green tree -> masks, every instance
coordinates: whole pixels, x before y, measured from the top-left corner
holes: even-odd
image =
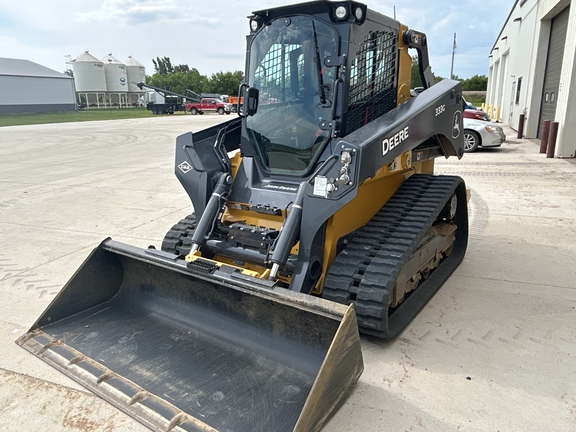
[[[419,67],[419,61],[417,56],[412,56],[411,75],[411,88],[413,89],[417,87],[422,87],[422,81],[420,76]],[[438,76],[434,76],[434,82],[437,83],[445,78]]]
[[[184,64],[182,65],[176,65],[174,68],[174,72],[178,72],[187,73],[190,69],[188,65]]]
[[[419,64],[418,57],[416,56],[412,56],[411,75],[411,88],[413,89],[417,87],[421,87],[422,86],[422,82],[419,71]]]
[[[468,91],[487,91],[488,77],[485,75],[475,75],[470,78],[462,80],[462,89]]]
[[[190,69],[187,64],[177,65],[173,66],[171,62],[170,58],[166,56],[162,58],[158,57],[156,59],[152,59],[154,66],[155,70],[155,74],[164,75],[162,76],[169,75],[175,73],[187,73]]]
[[[199,94],[202,92],[206,91],[208,80],[206,76],[200,74],[198,70],[193,68],[185,72],[176,72],[166,75],[156,73],[150,77],[147,81],[150,85],[177,93],[187,95],[187,89]]]
[[[189,91],[199,94],[203,93],[216,93],[224,95],[237,95],[239,86],[244,81],[244,75],[242,71],[228,72],[219,72],[214,74],[209,78],[202,74],[195,68],[190,68],[187,64],[173,66],[169,57],[158,58],[152,60],[156,72],[151,76],[147,78],[147,83],[152,86],[160,88],[176,93],[184,95],[189,95]]]
[[[239,86],[244,80],[244,75],[242,71],[237,71],[233,72],[219,72],[212,75],[208,81],[205,92],[215,93],[225,95],[237,95]]]
[[[152,61],[154,65],[155,70],[155,74],[164,75],[168,75],[173,73],[174,69],[171,63],[171,61],[169,57],[165,57],[161,59],[160,57],[157,57],[156,60],[152,59]]]

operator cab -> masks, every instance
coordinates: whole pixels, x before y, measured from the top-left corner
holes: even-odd
[[[259,90],[258,108],[256,113],[246,119],[247,134],[255,149],[255,155],[262,169],[272,174],[303,175],[309,171],[330,138],[330,130],[320,128],[321,122],[331,122],[336,76],[336,68],[324,66],[325,58],[338,55],[339,37],[335,29],[321,20],[307,16],[294,16],[289,18],[280,18],[263,27],[252,39],[247,80],[248,85]]]
[[[245,108],[241,144],[243,155],[254,159],[259,178],[283,176],[288,182],[311,175],[317,167],[335,152],[330,139],[346,136],[396,107],[398,64],[398,38],[400,23],[368,9],[364,4],[354,1],[345,0],[337,2],[318,1],[258,11],[249,17],[251,33],[247,40],[246,82],[243,95],[250,108]]]

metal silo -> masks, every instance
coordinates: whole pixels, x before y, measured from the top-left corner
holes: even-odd
[[[128,83],[126,70],[126,66],[110,54],[101,60],[103,61],[106,79],[106,89],[108,93],[128,93]]]
[[[107,87],[104,67],[104,63],[93,56],[87,50],[75,59],[71,61],[75,84],[78,104],[88,107],[102,107],[107,105],[106,94]]]
[[[128,83],[128,92],[133,93],[138,93],[142,94],[144,92],[136,86],[137,83],[141,82],[145,83],[146,76],[145,73],[145,67],[131,56],[129,56],[125,63],[126,67]]]
[[[132,106],[145,106],[145,97],[144,99],[145,92],[139,88],[136,84],[140,82],[146,82],[145,67],[131,56],[129,56],[125,63],[126,67],[128,82],[128,104]]]
[[[107,92],[107,97],[110,105],[114,107],[116,106],[120,107],[127,106],[128,81],[127,79],[126,66],[121,62],[115,58],[110,54],[102,59],[106,76]]]
[[[93,93],[100,92],[105,92],[107,88],[104,67],[104,63],[85,51],[85,52],[72,61],[72,66],[76,90],[79,93],[84,93],[89,92]]]

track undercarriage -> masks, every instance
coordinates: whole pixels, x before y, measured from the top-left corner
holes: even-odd
[[[369,223],[358,232],[339,255],[328,271],[322,294],[324,298],[344,304],[354,303],[361,333],[387,339],[396,336],[420,310],[463,259],[467,241],[467,210],[464,184],[459,177],[423,175],[413,175],[372,219]]]
[[[456,177],[425,175],[413,175],[367,224],[351,237],[328,271],[321,296],[329,300],[344,304],[354,304],[360,331],[365,334],[387,339],[396,336],[419,311],[462,260],[466,248],[467,230],[467,215],[465,189],[462,180]],[[167,234],[162,244],[162,250],[184,256],[189,253],[196,224],[195,215],[190,215],[174,226]]]

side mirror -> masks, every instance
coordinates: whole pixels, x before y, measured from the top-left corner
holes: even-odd
[[[249,87],[247,83],[240,84],[239,93],[239,98],[243,96],[244,103],[241,112],[239,112],[239,116],[243,117],[252,116],[257,113],[259,98],[259,90],[254,87]]]
[[[259,90],[254,87],[248,87],[245,91],[245,96],[244,100],[247,101],[245,105],[246,109],[246,113],[248,116],[252,116],[257,113],[259,98]]]

